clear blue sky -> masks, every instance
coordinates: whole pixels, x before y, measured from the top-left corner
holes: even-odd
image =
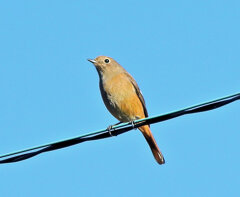
[[[1,1],[0,7],[0,154],[6,153],[79,135],[104,128],[117,122],[104,107],[98,88],[98,76],[94,66],[85,60],[102,54],[113,57],[133,75],[144,95],[150,115],[157,115],[236,93],[240,91],[240,62],[239,58],[240,44],[239,34],[240,4],[237,0],[223,1],[219,0],[185,1],[73,1],[28,1]],[[240,196],[239,186],[240,182],[240,129],[239,118],[240,102],[236,102],[213,111],[186,116],[154,125],[151,127],[155,137],[166,159],[166,165],[160,166],[156,163],[141,133],[135,130],[114,138],[85,143],[65,149],[43,154],[25,161],[0,166],[0,195],[9,197],[76,196],[117,196],[184,196]]]

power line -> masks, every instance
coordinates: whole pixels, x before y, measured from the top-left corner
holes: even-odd
[[[165,121],[171,119],[184,115],[189,114],[202,112],[212,110],[218,108],[235,101],[240,99],[240,93],[235,94],[215,100],[197,105],[180,110],[161,115],[155,116],[137,120],[133,122],[124,123],[114,126],[110,129],[106,129],[93,132],[89,133],[76,137],[50,143],[30,148],[15,152],[6,154],[0,156],[0,164],[7,163],[22,161],[42,153],[51,151],[67,147],[81,143],[87,141],[97,140],[110,137],[119,135],[138,127],[148,124],[152,124]]]

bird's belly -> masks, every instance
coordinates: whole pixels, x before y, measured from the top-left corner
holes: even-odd
[[[118,98],[114,98],[114,96],[112,95],[107,97],[109,97],[109,98],[107,102],[105,102],[105,104],[107,108],[114,117],[118,119],[118,120],[122,122],[126,122],[131,121],[136,119],[136,116],[131,109],[132,109],[131,103],[127,100],[129,99],[122,99],[122,100]]]
[[[137,95],[134,88],[133,89],[132,84],[116,84],[110,88],[106,91],[106,87],[102,87],[101,91],[103,100],[107,108],[112,115],[120,121],[123,122],[133,121],[134,120],[145,117],[143,110],[142,104]]]

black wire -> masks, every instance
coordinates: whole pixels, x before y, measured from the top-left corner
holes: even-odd
[[[76,138],[63,141],[54,143],[49,145],[48,146],[35,151],[31,151],[28,153],[20,154],[16,156],[11,156],[6,159],[2,159],[0,160],[0,164],[7,163],[11,163],[20,161],[28,159],[42,153],[51,151],[64,148],[81,143],[87,141],[97,140],[106,138],[119,135],[124,133],[133,129],[132,123],[128,125],[124,125],[123,127],[116,128],[109,131],[107,130],[104,132],[99,134],[95,134],[92,136],[78,137]],[[217,100],[202,104],[191,107],[185,109],[170,113],[150,118],[134,124],[134,128],[137,128],[144,125],[149,124],[153,124],[159,122],[165,121],[171,119],[184,115],[189,114],[202,112],[212,110],[218,108],[235,101],[240,99],[240,93],[234,95],[223,98]]]

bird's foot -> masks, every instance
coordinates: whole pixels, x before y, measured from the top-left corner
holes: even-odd
[[[111,137],[112,136],[113,138],[114,134],[113,136],[111,131],[113,130],[113,127],[117,125],[122,123],[123,122],[119,122],[113,125],[108,126],[107,129]]]
[[[107,129],[111,137],[113,137],[111,130],[112,130],[113,126],[114,125],[111,125],[107,127]]]
[[[132,128],[136,130],[138,128],[135,128],[135,124],[136,125],[134,121],[131,121]]]

